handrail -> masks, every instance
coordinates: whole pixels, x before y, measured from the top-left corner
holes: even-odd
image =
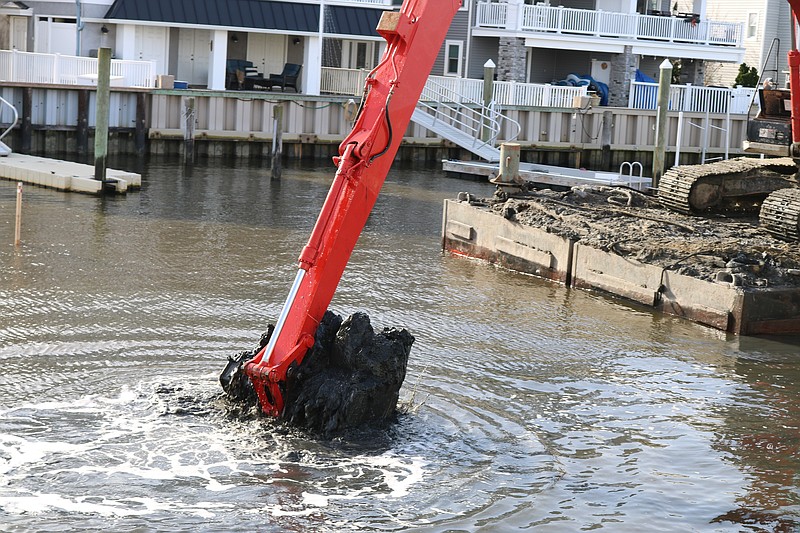
[[[481,143],[480,146],[488,145],[494,147],[502,127],[501,122],[506,121],[513,132],[507,140],[512,141],[518,137],[521,131],[521,125],[516,121],[500,113],[493,100],[488,108],[484,104],[461,94],[456,93],[449,88],[429,78],[424,89],[418,105],[426,109],[432,110],[435,118],[442,115],[441,110],[449,110],[452,114],[446,115],[447,121],[461,126],[478,139],[483,128],[487,126],[491,134],[489,138]],[[473,113],[469,114],[463,111],[465,107],[472,109]],[[437,106],[433,106],[425,100],[436,102]],[[479,110],[479,119],[473,117]]]
[[[0,141],[12,130],[18,121],[19,117],[16,108],[10,103],[6,100],[0,96],[0,103],[4,104],[10,107],[13,113],[14,119],[9,126],[0,136]]]

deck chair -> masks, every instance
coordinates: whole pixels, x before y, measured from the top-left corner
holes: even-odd
[[[259,83],[267,87],[271,90],[273,86],[280,86],[283,92],[287,87],[292,87],[296,92],[298,91],[297,84],[302,65],[291,63],[286,63],[281,74],[270,74],[268,78],[263,81],[265,82]]]

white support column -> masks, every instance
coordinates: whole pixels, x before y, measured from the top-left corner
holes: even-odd
[[[693,0],[693,13],[699,14],[701,22],[705,22],[707,18],[707,0]]]
[[[317,36],[308,36],[305,41],[303,65],[301,72],[301,90],[304,94],[311,95],[320,95],[321,79],[322,57],[322,39]]]
[[[521,25],[523,5],[524,5],[523,0],[507,0],[507,17],[505,29],[511,31],[519,31]]]
[[[211,40],[209,44],[208,88],[211,90],[225,90],[225,75],[227,52],[228,34],[228,30],[215,30],[211,32]]]
[[[116,42],[114,50],[114,54],[117,59],[136,60],[138,59],[135,48],[136,40],[136,25],[122,24],[116,26]]]

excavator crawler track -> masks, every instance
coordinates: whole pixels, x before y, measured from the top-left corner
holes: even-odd
[[[769,195],[763,202],[759,217],[760,224],[770,233],[779,238],[790,241],[800,241],[800,189],[791,188],[777,191]]]
[[[674,167],[666,172],[659,181],[658,194],[659,201],[667,208],[685,214],[726,213],[756,213],[766,196],[777,190],[797,186],[792,176],[797,173],[797,166],[791,158],[760,159],[754,158],[738,158],[700,165],[685,165]]]

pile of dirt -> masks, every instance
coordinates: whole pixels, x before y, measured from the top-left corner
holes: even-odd
[[[373,428],[385,426],[394,419],[401,386],[405,378],[408,359],[414,338],[406,329],[386,328],[377,333],[372,328],[369,317],[365,313],[357,312],[346,319],[327,311],[316,332],[314,345],[306,355],[300,365],[288,372],[283,395],[285,407],[280,419],[284,423],[329,437],[344,431],[366,427]],[[227,396],[242,412],[251,410],[259,404],[252,384],[242,370],[243,364],[254,357],[268,341],[273,330],[271,326],[254,350],[237,354],[220,379]]]
[[[797,243],[784,242],[772,236],[759,226],[757,217],[739,218],[687,216],[667,210],[655,198],[626,187],[578,186],[565,191],[537,190],[528,184],[524,191],[511,195],[498,191],[492,198],[478,199],[469,197],[471,203],[485,207],[510,220],[537,228],[609,252],[644,263],[651,264],[704,280],[716,281],[720,272],[734,275],[737,285],[756,287],[775,287],[800,286],[800,251]]]

